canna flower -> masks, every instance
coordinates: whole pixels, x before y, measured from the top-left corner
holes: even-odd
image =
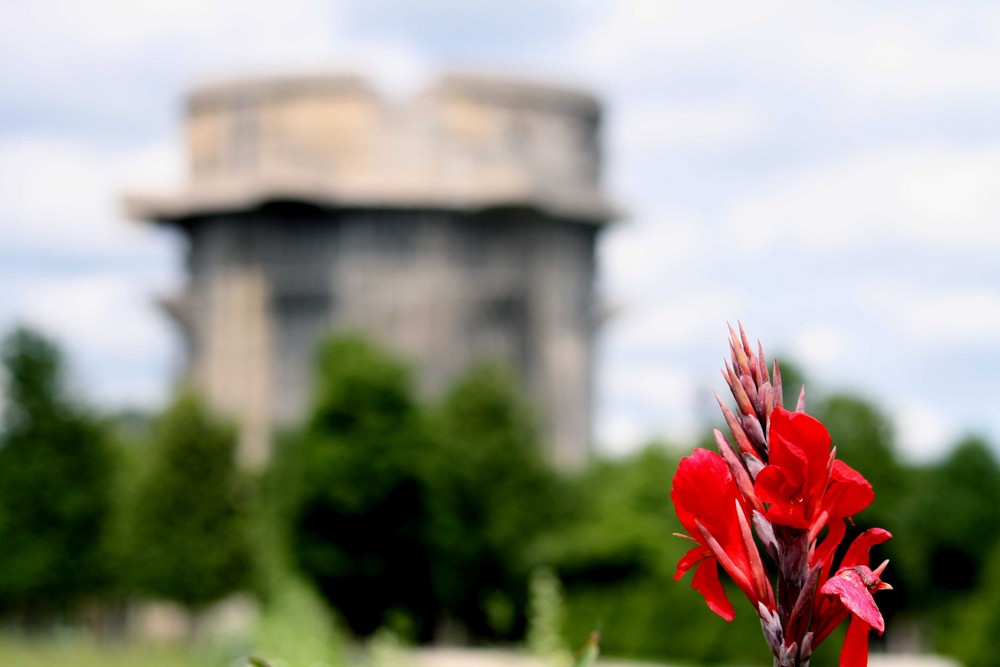
[[[837,566],[834,557],[846,534],[848,519],[868,506],[875,497],[871,486],[861,474],[837,458],[829,433],[820,422],[805,413],[804,392],[800,392],[795,413],[783,408],[781,375],[776,361],[770,374],[759,342],[754,350],[741,326],[738,334],[730,327],[731,364],[726,362],[723,374],[736,402],[735,412],[718,399],[733,441],[714,431],[720,455],[699,448],[680,462],[671,493],[679,519],[689,534],[683,536],[697,543],[679,562],[675,579],[696,567],[692,584],[713,611],[729,621],[735,615],[719,580],[719,565],[729,575],[751,603],[760,620],[764,637],[773,655],[775,667],[807,667],[813,651],[845,620],[850,619],[840,663],[842,667],[866,667],[869,630],[884,631],[884,620],[871,594],[892,588],[880,579],[888,560],[873,570],[869,567],[869,550],[892,536],[880,527],[865,531],[854,540]],[[773,588],[764,567],[751,527],[775,566]]]
[[[869,630],[874,628],[881,635],[884,631],[884,620],[871,594],[879,590],[891,590],[891,585],[881,581],[881,575],[888,563],[886,560],[873,571],[868,567],[870,547],[892,539],[891,533],[880,528],[869,529],[857,537],[848,549],[837,572],[832,578],[826,579],[832,560],[833,552],[842,540],[845,530],[844,521],[831,525],[831,530],[820,549],[816,560],[824,577],[819,583],[820,596],[816,598],[814,608],[814,623],[817,643],[823,640],[847,617],[851,616],[840,659],[840,667],[864,667],[867,663]]]
[[[835,450],[831,450],[831,438],[825,427],[817,420],[803,412],[790,412],[777,406],[771,413],[768,440],[769,464],[762,469],[755,480],[754,492],[760,500],[769,504],[765,515],[772,523],[810,531],[816,535],[827,522],[851,516],[866,508],[874,498],[872,487],[863,476],[835,457]]]
[[[691,456],[682,459],[675,475],[671,495],[678,517],[689,535],[684,536],[698,543],[680,560],[675,576],[677,580],[696,565],[692,586],[703,595],[710,609],[728,621],[734,619],[735,611],[719,580],[718,565],[722,567],[756,608],[759,602],[774,608],[773,594],[750,529],[746,501],[731,473],[727,462],[719,455],[704,449],[695,449]]]
[[[891,590],[892,586],[881,581],[880,575],[889,561],[885,561],[874,571],[863,565],[840,569],[836,575],[828,580],[820,590],[823,595],[836,597],[851,616],[840,658],[840,667],[866,667],[868,654],[868,634],[871,629],[876,629],[880,635],[884,632],[884,620],[871,594],[879,590]]]

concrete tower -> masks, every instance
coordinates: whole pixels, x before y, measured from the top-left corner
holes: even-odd
[[[165,305],[187,334],[189,374],[216,408],[234,417],[241,431],[241,457],[250,466],[267,461],[271,427],[298,419],[308,406],[315,343],[331,330],[365,332],[415,363],[423,392],[438,392],[476,359],[496,359],[514,366],[538,409],[549,457],[560,466],[575,466],[587,457],[590,445],[596,236],[613,213],[600,192],[599,107],[594,98],[573,90],[506,78],[448,75],[405,104],[389,103],[356,76],[325,75],[247,80],[201,88],[189,96],[187,121],[190,179],[183,191],[166,196],[131,196],[125,202],[131,216],[174,225],[188,237],[188,286]]]

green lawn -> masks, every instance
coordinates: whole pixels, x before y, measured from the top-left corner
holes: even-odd
[[[174,647],[161,647],[149,645],[128,645],[112,643],[99,643],[79,637],[37,638],[26,638],[0,635],[0,663],[6,667],[200,667],[226,665],[225,659],[212,659],[206,655]]]

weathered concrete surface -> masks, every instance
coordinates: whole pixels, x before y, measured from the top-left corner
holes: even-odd
[[[261,466],[267,459],[272,428],[297,420],[308,407],[315,343],[330,330],[357,332],[374,337],[417,366],[422,391],[437,394],[472,363],[482,359],[502,362],[517,370],[538,410],[549,457],[563,467],[579,466],[587,457],[591,440],[592,346],[599,313],[594,294],[596,235],[613,214],[600,189],[599,106],[590,95],[560,87],[497,77],[448,75],[405,104],[386,101],[355,75],[325,75],[236,81],[198,89],[189,97],[187,130],[191,181],[181,191],[163,196],[132,196],[125,201],[131,215],[175,225],[189,238],[187,289],[163,304],[187,335],[189,374],[215,407],[235,419],[241,432],[240,456],[247,467]]]

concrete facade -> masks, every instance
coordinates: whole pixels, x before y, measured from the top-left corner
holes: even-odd
[[[537,407],[550,459],[563,466],[579,465],[589,454],[596,237],[613,212],[600,192],[599,107],[595,99],[576,91],[526,81],[467,75],[448,75],[405,104],[387,102],[358,78],[346,74],[237,81],[198,89],[189,97],[187,129],[191,179],[182,191],[164,196],[132,196],[125,203],[132,216],[175,225],[189,237],[187,289],[165,304],[186,333],[190,374],[213,404],[236,419],[241,431],[241,457],[251,467],[267,460],[271,429],[303,415],[312,383],[310,366],[317,341],[333,329],[370,334],[416,364],[422,391],[435,394],[477,359],[494,359],[515,367]]]

